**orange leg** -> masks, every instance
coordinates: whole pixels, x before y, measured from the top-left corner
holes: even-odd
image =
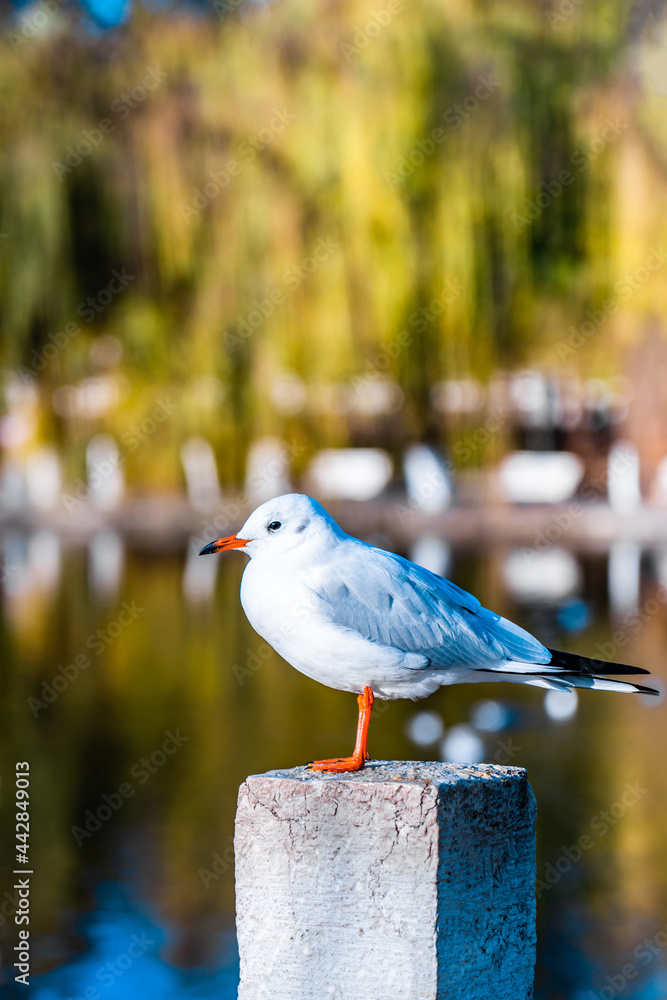
[[[309,766],[312,770],[335,772],[351,772],[361,770],[370,758],[367,752],[367,738],[374,696],[371,687],[366,686],[363,693],[357,697],[359,712],[357,734],[355,748],[352,756],[344,758],[335,758],[311,762]]]

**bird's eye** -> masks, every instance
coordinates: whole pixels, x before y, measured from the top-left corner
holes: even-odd
[[[279,521],[272,521],[268,526],[268,530],[272,532],[279,530],[282,526],[282,523]]]

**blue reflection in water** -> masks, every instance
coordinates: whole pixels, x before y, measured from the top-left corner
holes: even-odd
[[[233,931],[221,935],[219,945],[220,960],[216,968],[180,970],[168,964],[159,954],[166,938],[166,933],[147,916],[117,883],[105,883],[98,888],[99,906],[86,920],[81,932],[89,939],[90,949],[67,964],[45,975],[31,978],[31,997],[35,1000],[141,1000],[196,1000],[214,997],[218,1000],[236,1000],[239,976],[238,957]],[[16,987],[12,994],[20,995]]]
[[[582,631],[589,627],[592,621],[592,615],[589,607],[585,601],[581,599],[574,599],[563,604],[556,610],[556,618],[559,625],[564,631],[574,633]]]
[[[595,990],[590,989],[578,991],[572,996],[572,1000],[612,1000],[619,995],[628,1000],[664,1000],[667,995],[667,971],[657,971],[651,980],[643,983],[633,989],[634,984],[630,982],[620,973],[607,978],[604,986],[600,986]]]
[[[92,16],[95,20],[96,24],[103,29],[115,27],[127,21],[131,12],[131,3],[127,0],[82,0],[83,6]]]

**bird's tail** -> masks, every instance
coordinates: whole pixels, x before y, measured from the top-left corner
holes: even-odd
[[[570,653],[548,649],[552,658],[548,664],[533,664],[510,661],[501,667],[499,672],[517,675],[522,675],[522,681],[529,685],[558,690],[570,690],[574,688],[584,688],[620,692],[659,695],[659,691],[649,687],[614,678],[619,675],[632,675],[649,674],[648,670],[630,665],[608,662]],[[600,675],[614,675],[613,679]],[[496,666],[494,673],[499,671]]]

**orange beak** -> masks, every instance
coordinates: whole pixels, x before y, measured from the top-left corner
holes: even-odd
[[[201,555],[210,554],[232,549],[239,549],[243,548],[248,544],[248,540],[239,538],[235,535],[224,537],[209,543],[203,547],[199,554]]]

